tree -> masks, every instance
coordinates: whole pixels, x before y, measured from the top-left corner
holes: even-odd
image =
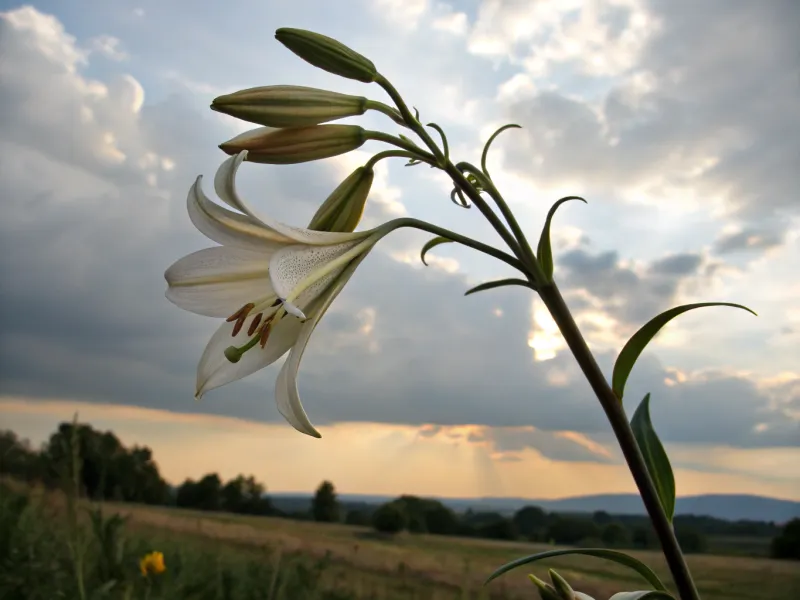
[[[265,492],[265,487],[252,476],[239,475],[225,484],[221,491],[222,510],[235,513],[258,515],[272,514],[273,510],[270,500],[264,496]]]
[[[546,528],[548,520],[547,513],[539,507],[535,506],[525,506],[516,512],[512,519],[516,528],[521,535],[532,540],[536,540],[540,538]]]
[[[582,540],[589,538],[599,538],[600,532],[598,525],[586,518],[576,517],[559,516],[548,528],[547,533],[547,538],[552,539],[555,543],[569,545],[576,544]]]
[[[626,527],[620,523],[612,522],[605,525],[602,530],[600,538],[605,546],[612,548],[626,546],[630,541],[630,533]]]
[[[599,525],[603,526],[608,524],[612,522],[612,518],[610,514],[605,511],[600,510],[594,512],[592,516],[592,520]]]
[[[335,489],[332,483],[328,481],[323,481],[317,489],[312,502],[312,513],[315,521],[322,522],[338,522],[340,519],[340,508]]]
[[[378,532],[391,534],[395,534],[406,529],[408,522],[408,516],[403,506],[395,501],[381,505],[374,513],[372,519],[373,526]]]
[[[632,543],[635,548],[645,549],[655,547],[658,542],[654,531],[651,525],[647,524],[648,525],[640,525],[635,527],[632,531]]]
[[[800,519],[795,518],[785,524],[780,534],[773,539],[771,545],[771,557],[779,559],[785,559],[800,560]]]
[[[707,541],[704,535],[692,528],[684,527],[680,528],[676,526],[675,530],[675,534],[681,548],[685,554],[694,553],[703,553],[707,548]]]

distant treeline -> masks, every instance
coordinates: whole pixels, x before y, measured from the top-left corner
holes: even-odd
[[[135,445],[127,449],[112,432],[102,432],[84,424],[77,425],[78,448],[72,448],[73,423],[62,423],[41,448],[36,449],[10,431],[0,431],[0,474],[24,481],[41,483],[50,487],[59,487],[75,450],[81,458],[80,482],[86,497],[93,499],[161,505],[209,511],[217,511],[369,526],[384,536],[404,532],[510,540],[525,540],[554,544],[617,548],[656,548],[658,543],[648,518],[635,515],[614,515],[601,511],[590,514],[571,514],[547,512],[537,506],[526,506],[509,516],[494,512],[455,512],[439,501],[404,495],[377,507],[363,503],[343,503],[338,500],[333,484],[326,481],[319,486],[310,504],[292,511],[278,510],[267,495],[265,486],[252,476],[239,475],[225,483],[215,472],[196,480],[187,479],[175,489],[163,479],[149,447]],[[731,522],[707,516],[679,515],[674,518],[675,532],[685,553],[696,553],[708,550],[709,538],[759,538],[768,540],[772,557],[800,559],[800,519],[793,519],[782,528],[771,522],[749,521]]]

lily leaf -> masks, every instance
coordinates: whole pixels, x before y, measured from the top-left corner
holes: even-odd
[[[506,286],[515,285],[526,287],[533,289],[535,289],[531,283],[525,280],[516,278],[507,278],[509,279],[504,279],[486,282],[469,289],[465,292],[465,296],[482,291]]]
[[[613,595],[609,600],[675,600],[674,596],[664,591],[634,591],[632,592],[620,592]]]
[[[426,243],[422,248],[420,257],[423,263],[427,266],[429,265],[425,260],[425,254],[433,248],[439,245],[447,243],[452,243],[451,239],[440,236],[437,236]]]
[[[495,570],[488,578],[485,584],[515,568],[548,558],[567,555],[583,555],[606,559],[628,567],[640,574],[645,580],[657,590],[666,592],[666,588],[655,573],[644,563],[622,552],[599,548],[586,548],[582,549],[571,549],[547,551],[518,559],[508,563]]]
[[[567,196],[556,201],[549,211],[547,215],[544,227],[540,237],[537,252],[538,259],[542,268],[547,282],[552,282],[554,267],[550,237],[551,221],[557,209],[564,203],[570,200],[579,200],[587,204],[586,199],[576,196]]]
[[[755,312],[748,308],[739,304],[720,302],[711,302],[707,303],[698,303],[679,306],[666,311],[653,318],[635,333],[624,346],[615,363],[612,376],[612,388],[619,401],[623,399],[624,387],[636,361],[646,346],[664,326],[673,318],[692,309],[713,306],[728,306],[743,309],[757,316]]]
[[[638,445],[642,453],[649,473],[657,490],[659,499],[667,517],[671,523],[674,514],[676,493],[674,476],[669,459],[651,421],[649,408],[650,394],[648,393],[637,408],[631,421],[631,426]]]

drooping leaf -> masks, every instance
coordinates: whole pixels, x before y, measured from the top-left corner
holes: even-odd
[[[586,199],[576,196],[567,196],[556,201],[548,212],[545,223],[540,238],[537,251],[537,255],[546,280],[548,282],[552,281],[554,268],[550,236],[551,221],[557,209],[564,203],[570,200],[579,200],[587,204]]]
[[[482,291],[507,286],[514,285],[527,287],[533,289],[535,289],[532,283],[522,279],[514,278],[507,278],[483,283],[471,288],[465,292],[465,296]]]
[[[707,303],[698,303],[679,306],[666,311],[653,318],[635,333],[624,346],[615,363],[612,376],[612,388],[619,401],[623,399],[624,387],[636,361],[646,346],[655,336],[670,320],[683,313],[696,308],[715,306],[728,306],[743,309],[757,316],[755,312],[748,308],[739,304],[720,302],[711,302]]]
[[[511,128],[522,128],[520,125],[511,123],[500,127],[493,133],[487,141],[483,149],[481,159],[481,168],[488,178],[489,176],[486,163],[487,163],[488,153],[491,145],[498,135],[504,131]]]
[[[670,462],[665,450],[652,424],[649,409],[650,394],[648,392],[636,410],[631,421],[631,426],[638,445],[643,456],[650,476],[654,483],[663,509],[671,523],[674,514],[676,493],[674,476]]]
[[[437,236],[426,243],[422,248],[420,257],[423,263],[427,266],[429,265],[425,260],[425,256],[429,250],[439,245],[447,243],[452,243],[451,239],[439,236]]]
[[[631,592],[620,592],[613,595],[609,600],[675,600],[674,596],[664,591],[633,591]]]
[[[508,563],[500,567],[489,576],[485,584],[513,569],[525,565],[544,559],[567,555],[586,555],[609,560],[630,568],[638,573],[651,585],[657,590],[666,591],[666,588],[655,573],[644,563],[622,552],[599,548],[578,549],[552,550],[521,558]]]

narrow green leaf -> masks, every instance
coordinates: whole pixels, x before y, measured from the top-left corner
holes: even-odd
[[[743,309],[757,316],[755,312],[748,308],[739,304],[720,302],[709,302],[684,305],[670,309],[653,318],[633,335],[622,349],[615,363],[612,376],[612,388],[616,396],[621,401],[623,397],[625,385],[636,361],[646,346],[664,326],[673,318],[692,309],[713,306],[728,306]]]
[[[514,278],[508,278],[506,279],[492,281],[480,284],[472,288],[465,292],[465,296],[482,291],[506,286],[515,285],[527,287],[533,289],[535,289],[532,283],[522,279]]]
[[[666,588],[655,573],[644,563],[622,552],[606,549],[585,548],[581,549],[552,550],[521,558],[504,565],[492,573],[486,581],[485,584],[515,568],[548,558],[567,555],[583,555],[606,559],[628,567],[640,574],[645,580],[657,590],[666,591]]]
[[[451,239],[439,236],[437,236],[426,243],[423,247],[421,251],[421,259],[424,265],[428,266],[428,264],[425,260],[425,256],[429,250],[439,245],[447,243],[452,243]]]
[[[570,200],[579,200],[587,204],[586,199],[576,196],[567,196],[556,201],[549,211],[540,238],[537,251],[537,256],[545,276],[547,282],[551,282],[553,276],[554,266],[551,246],[550,235],[551,221],[557,209],[564,203]]]
[[[632,592],[620,592],[613,595],[609,600],[675,600],[674,596],[664,591],[634,591]]]
[[[486,163],[487,162],[488,152],[491,145],[498,135],[504,131],[511,128],[521,128],[520,125],[512,123],[502,126],[495,131],[487,141],[483,149],[481,159],[481,168],[488,178],[489,176]]]
[[[648,392],[636,410],[631,421],[631,426],[638,445],[642,453],[649,473],[656,487],[661,505],[671,523],[674,514],[676,493],[674,476],[669,459],[652,424],[649,409],[650,394]]]

